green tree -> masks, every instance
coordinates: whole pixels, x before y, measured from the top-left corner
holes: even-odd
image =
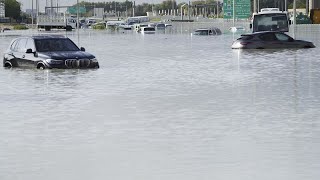
[[[21,4],[15,0],[7,0],[3,1],[5,2],[5,16],[8,17],[9,17],[16,20],[20,18],[21,8]]]

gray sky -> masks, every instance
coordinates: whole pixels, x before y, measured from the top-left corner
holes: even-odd
[[[64,6],[76,4],[77,0],[56,0],[52,0],[53,4],[57,4],[57,1],[61,5],[66,5]],[[29,9],[33,8],[32,7],[32,0],[17,0],[17,1],[22,3],[22,10]],[[162,0],[135,0],[136,2],[136,4],[140,4],[144,2],[153,3],[158,3],[164,1]],[[37,0],[39,1],[40,11],[44,11],[44,8],[46,4],[46,0]],[[111,2],[107,0],[86,0],[86,2],[102,2],[106,1],[107,2]],[[175,0],[178,2],[176,3],[184,2],[188,2],[188,0]],[[115,0],[118,2],[123,2],[126,0]],[[34,4],[34,8],[36,0],[33,0]],[[51,1],[49,0],[47,0],[49,3],[49,5]],[[83,0],[79,0],[80,3]]]

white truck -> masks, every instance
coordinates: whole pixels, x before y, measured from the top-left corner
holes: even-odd
[[[60,16],[54,15],[56,16],[48,15],[40,15],[38,16],[37,25],[38,29],[46,29],[44,30],[49,31],[52,29],[64,29],[67,31],[71,31],[71,30],[76,28],[77,26],[77,18],[73,17]]]
[[[254,32],[267,31],[274,31],[289,32],[289,26],[291,23],[288,12],[286,11],[280,11],[279,8],[264,8],[258,13],[253,13],[252,22],[250,25],[250,29],[252,28],[253,33]]]

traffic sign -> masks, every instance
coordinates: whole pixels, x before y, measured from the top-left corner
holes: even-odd
[[[235,0],[234,6],[235,10],[235,19],[247,19],[252,15],[251,8],[251,0]],[[233,17],[233,0],[224,0],[223,3],[224,19],[232,19]]]
[[[67,12],[69,12],[71,14],[77,14],[77,7],[68,7]],[[82,14],[86,13],[86,8],[84,7],[79,7],[79,13]]]

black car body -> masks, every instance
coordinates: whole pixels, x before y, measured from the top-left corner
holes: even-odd
[[[73,68],[99,68],[99,64],[95,57],[91,54],[86,52],[84,48],[79,49],[73,41],[66,37],[58,35],[38,35],[40,36],[21,37],[14,39],[11,43],[7,51],[4,53],[3,64],[4,67],[35,67],[39,69],[54,68],[66,69]]]
[[[244,34],[239,38],[235,41],[233,42],[232,47],[234,49],[272,49],[291,48],[313,48],[316,46],[311,42],[300,40],[296,40],[286,34],[282,32],[266,31],[262,32],[257,32],[248,34]]]

